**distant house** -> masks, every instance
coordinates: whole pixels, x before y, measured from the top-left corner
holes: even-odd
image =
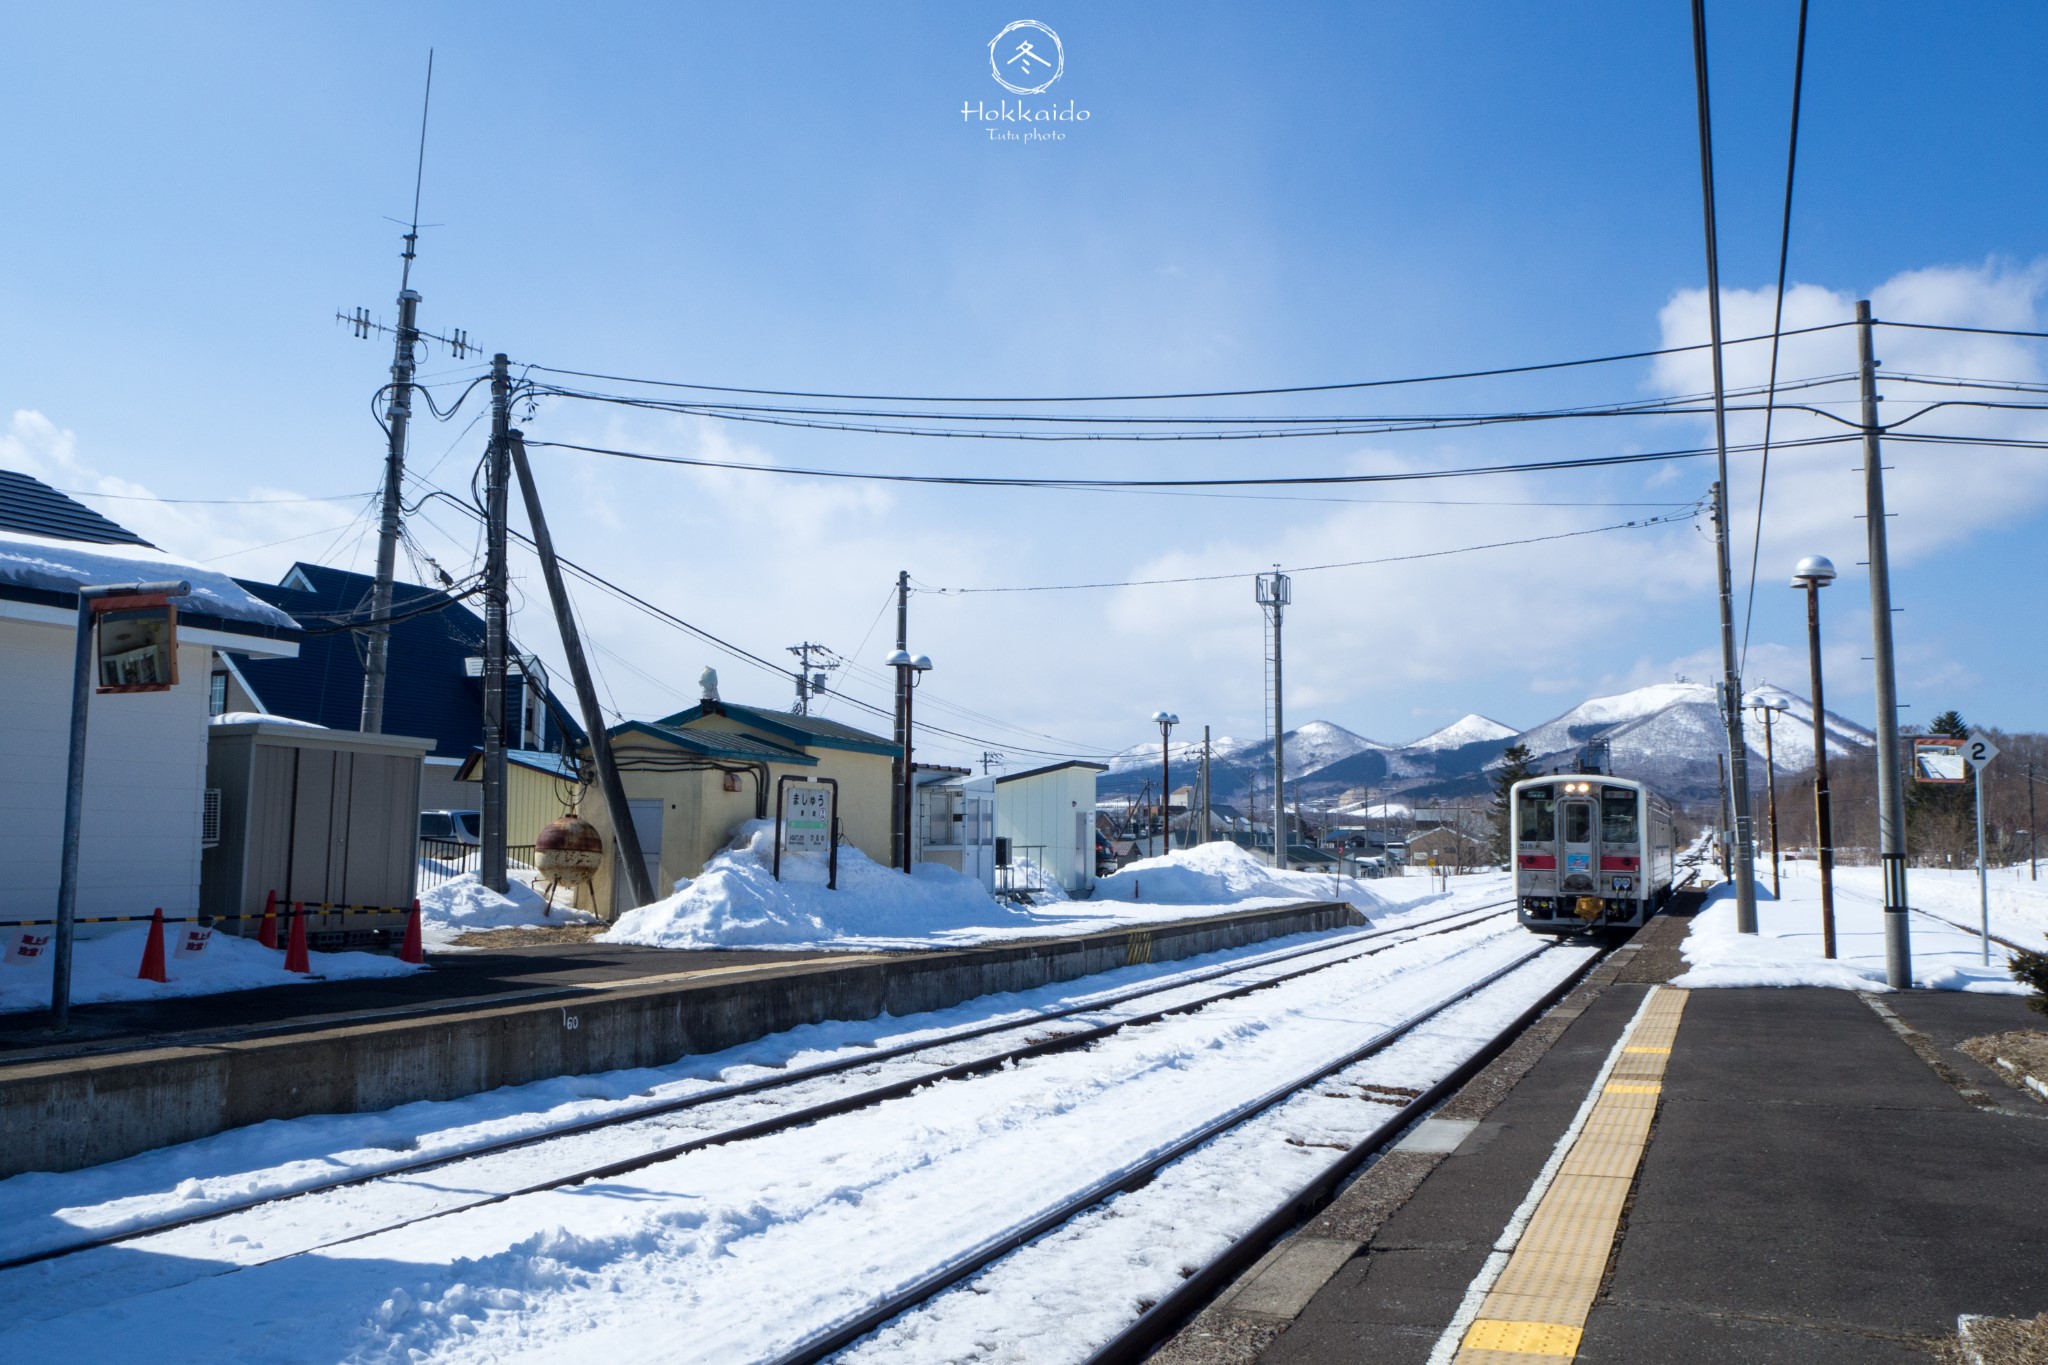
[[[1475,866],[1485,861],[1487,852],[1484,841],[1464,833],[1449,825],[1442,825],[1413,835],[1407,840],[1405,858],[1412,865],[1462,868]]]
[[[288,660],[299,650],[297,624],[223,575],[165,554],[132,532],[24,473],[0,470],[0,687],[9,703],[0,713],[0,763],[7,775],[0,801],[0,919],[41,919],[53,914],[59,883],[79,588],[128,582],[186,580],[193,592],[177,601],[175,683],[164,691],[91,694],[77,910],[81,917],[146,914],[160,905],[170,914],[191,914],[200,907],[202,851],[209,837],[207,786],[209,681],[223,653],[254,661]]]
[[[891,756],[900,751],[890,740],[835,721],[708,699],[699,705],[652,722],[627,722],[608,730],[636,833],[656,896],[667,896],[678,879],[696,877],[749,819],[772,818],[775,786],[782,775],[834,778],[837,783],[842,838],[884,866],[891,862]],[[632,908],[614,857],[608,857],[583,902],[610,915]],[[616,849],[609,814],[602,802],[586,802],[581,813],[599,828],[608,849]]]
[[[388,684],[383,731],[433,739],[421,785],[421,809],[475,809],[479,789],[457,784],[459,768],[482,744],[484,620],[466,604],[438,589],[400,582],[394,585]],[[364,672],[360,633],[344,626],[366,614],[374,580],[368,575],[299,562],[276,584],[235,580],[247,593],[287,613],[305,632],[298,655],[285,660],[224,653],[213,673],[211,701],[213,713],[259,711],[348,731],[359,728]],[[514,651],[508,663],[504,740],[509,750],[572,753],[583,741],[582,730],[555,699],[540,660]]]

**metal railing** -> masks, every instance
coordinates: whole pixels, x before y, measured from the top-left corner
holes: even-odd
[[[417,846],[418,869],[416,893],[423,894],[466,873],[478,873],[481,868],[482,849],[480,845],[448,840],[421,838]],[[508,870],[514,873],[535,871],[535,846],[514,844],[507,847]]]

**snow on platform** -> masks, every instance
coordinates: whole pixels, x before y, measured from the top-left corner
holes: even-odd
[[[476,872],[464,872],[424,892],[420,897],[423,938],[428,947],[445,950],[460,936],[473,931],[509,928],[526,928],[595,922],[596,917],[589,912],[564,906],[550,907],[547,899],[515,870],[508,880],[507,894],[501,895],[484,887]],[[423,869],[431,860],[421,859]]]
[[[772,875],[773,822],[755,821],[743,826],[733,848],[712,858],[699,877],[678,882],[674,895],[623,914],[599,941],[669,948],[758,948],[862,951],[963,946],[1009,939],[1093,933],[1132,925],[1188,919],[1192,915],[1334,899],[1331,877],[1296,872],[1285,883],[1251,881],[1202,866],[1175,873],[1175,893],[1133,897],[1116,889],[1123,874],[1102,880],[1092,900],[1023,905],[992,898],[975,879],[935,864],[920,864],[912,876],[881,866],[850,845],[839,849],[838,890],[827,890],[825,862],[814,855],[784,856],[782,881]],[[1179,864],[1223,849],[1270,877],[1271,871],[1231,845],[1219,844],[1149,862]],[[1355,883],[1361,909],[1381,904]]]
[[[255,941],[216,931],[200,955],[179,958],[174,951],[185,924],[166,924],[166,984],[137,978],[148,930],[146,923],[128,926],[114,932],[75,940],[71,1000],[76,1005],[203,995],[322,981],[401,976],[424,970],[387,955],[367,952],[310,953],[311,975],[285,972],[283,949],[267,949]],[[0,1014],[49,1009],[52,981],[52,956],[48,952],[31,964],[0,964]]]
[[[1769,860],[1758,862],[1758,935],[1737,933],[1733,883],[1714,887],[1680,949],[1691,969],[1670,983],[1678,988],[1812,986],[1878,992],[1891,990],[1886,981],[1881,874],[1877,868],[1836,868],[1834,880],[1838,956],[1832,962],[1823,957],[1817,868],[1810,862],[1785,862],[1781,901],[1769,898]],[[2009,952],[1994,942],[1986,967],[1977,934],[1960,926],[1977,924],[1978,890],[1974,871],[1910,869],[1907,892],[1917,911],[1908,919],[1914,982],[1920,988],[2002,994],[2027,994],[2006,968]],[[2012,869],[1996,869],[1991,876],[1991,933],[2036,949],[2048,946],[2048,884],[2016,880]]]

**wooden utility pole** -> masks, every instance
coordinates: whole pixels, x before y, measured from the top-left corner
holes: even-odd
[[[480,881],[501,896],[508,890],[504,724],[507,659],[507,502],[509,478],[509,435],[510,387],[507,355],[498,352],[493,359],[491,381],[492,403],[492,433],[487,462],[485,491],[487,538],[485,580],[485,650],[483,668],[481,818]]]
[[[635,906],[649,904],[656,898],[612,752],[608,735],[536,487],[526,457],[522,433],[515,428],[508,433],[509,457],[518,477],[536,549],[556,619],[583,723],[590,743],[598,785],[613,831],[614,847]]]

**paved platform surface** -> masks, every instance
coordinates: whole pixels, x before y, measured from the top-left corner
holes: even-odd
[[[429,954],[429,971],[393,978],[323,982],[155,1001],[74,1005],[68,1035],[54,1035],[44,1014],[0,1014],[0,1063],[66,1055],[92,1055],[232,1034],[245,1037],[331,1026],[352,1016],[396,1017],[475,1007],[486,1001],[541,1000],[606,984],[621,984],[662,977],[828,958],[846,960],[848,954],[741,950],[670,950],[598,942]]]
[[[2048,1308],[2048,1110],[1955,1049],[1964,1037],[2045,1025],[2018,997],[1926,992],[1866,997],[1842,990],[1689,991],[1662,1081],[1662,1094],[1607,1268],[1575,1351],[1484,1352],[1488,1361],[1921,1362],[1962,1313],[2029,1317]],[[1681,969],[1674,947],[1687,927],[1683,916],[1656,921],[1602,979],[1567,1000],[1524,1049],[1506,1054],[1412,1136],[1217,1301],[1158,1358],[1173,1365],[1254,1360],[1281,1365],[1418,1365],[1429,1360],[1652,986]]]

